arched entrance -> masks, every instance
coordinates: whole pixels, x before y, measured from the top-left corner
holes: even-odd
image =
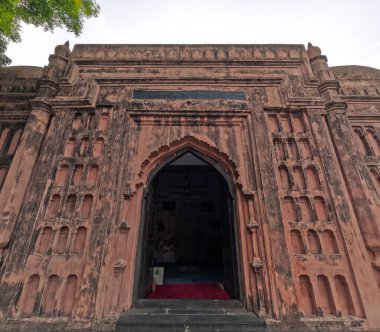
[[[234,198],[228,176],[215,168],[215,162],[191,148],[187,148],[173,156],[169,156],[164,165],[151,175],[149,183],[145,191],[139,240],[140,245],[137,264],[135,290],[135,298],[214,299],[240,299],[238,259],[234,206]]]

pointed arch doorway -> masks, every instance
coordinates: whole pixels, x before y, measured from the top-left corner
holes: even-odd
[[[214,161],[192,149],[186,149],[166,159],[166,164],[159,168],[151,175],[142,206],[142,219],[139,238],[140,244],[136,268],[135,299],[149,298],[160,299],[240,299],[239,255],[234,208],[234,197],[228,177],[221,169],[215,167]]]

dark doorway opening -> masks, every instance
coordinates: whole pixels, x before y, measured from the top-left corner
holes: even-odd
[[[239,299],[237,258],[233,208],[233,202],[227,182],[218,170],[191,151],[187,151],[176,159],[160,169],[151,181],[145,197],[145,204],[143,218],[140,275],[138,282],[138,290],[139,298],[217,299]]]

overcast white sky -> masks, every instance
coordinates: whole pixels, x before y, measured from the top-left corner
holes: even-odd
[[[327,55],[330,66],[341,65],[361,65],[380,68],[380,0],[99,0],[101,12],[98,18],[87,20],[82,35],[77,39],[73,34],[57,29],[53,34],[28,26],[23,26],[22,43],[9,45],[7,54],[13,59],[12,65],[31,65],[42,66],[47,64],[49,54],[53,52],[55,46],[69,40],[71,46],[80,43],[103,44],[112,43],[162,44],[169,43],[192,44],[213,44],[306,44],[310,41],[321,48],[323,54]]]

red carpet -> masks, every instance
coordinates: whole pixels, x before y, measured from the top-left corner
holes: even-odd
[[[215,299],[219,300],[230,299],[229,294],[225,291],[220,289],[217,284],[165,284],[161,286],[156,286],[156,290],[149,293],[147,298],[154,299]]]

